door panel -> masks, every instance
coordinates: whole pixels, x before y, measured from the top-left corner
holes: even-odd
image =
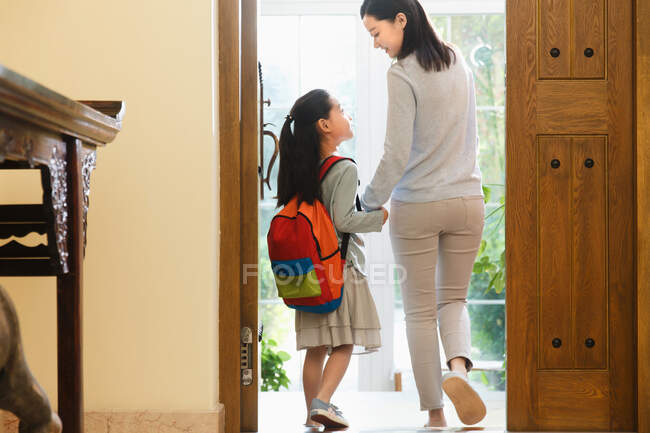
[[[609,382],[609,374],[605,372],[547,372],[539,372],[537,391],[539,403],[537,415],[539,429],[544,430],[567,430],[571,431],[588,430],[607,430],[609,426],[609,398],[608,394]],[[565,403],[571,401],[570,406]]]
[[[573,364],[572,337],[571,302],[571,274],[563,271],[571,267],[571,216],[570,212],[571,192],[571,138],[555,137],[539,137],[539,190],[538,195],[539,205],[539,245],[540,257],[539,261],[540,309],[540,369],[559,368],[571,368]]]
[[[608,130],[608,87],[605,81],[539,81],[536,87],[537,91],[536,124],[538,134],[556,134],[560,132],[566,134],[590,134],[599,133],[606,134]]]
[[[508,429],[513,431],[570,430],[634,431],[636,426],[635,342],[634,213],[634,139],[633,0],[535,1],[508,0],[507,5],[507,202],[506,213],[507,307]],[[560,55],[554,57],[549,50],[559,46]]]
[[[571,62],[570,55],[570,8],[571,4],[570,0],[540,0],[540,41],[539,48],[540,68],[539,75],[541,79],[570,78],[570,73]]]
[[[574,369],[607,369],[607,301],[606,278],[606,218],[605,137],[577,137],[572,139],[572,183],[573,229],[572,240],[573,246],[572,285],[574,344],[575,352]]]
[[[604,79],[605,65],[605,52],[604,48],[605,34],[604,30],[605,14],[604,6],[605,0],[584,1],[574,1],[573,24],[573,38],[575,49],[575,54],[573,57],[573,77],[581,79],[594,78]]]

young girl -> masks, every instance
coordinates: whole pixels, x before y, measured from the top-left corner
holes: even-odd
[[[408,342],[421,410],[429,411],[427,426],[447,426],[443,409],[442,388],[448,394],[462,422],[473,425],[485,417],[485,404],[467,380],[467,373],[472,368],[469,319],[466,303],[472,269],[481,241],[484,222],[484,206],[477,152],[476,106],[473,77],[459,50],[441,40],[434,30],[421,4],[416,0],[364,0],[359,14],[375,45],[397,60],[388,71],[388,116],[384,154],[372,180],[360,200],[366,209],[377,209],[392,197],[390,230],[392,246],[396,261],[406,269],[406,278],[402,287]],[[442,340],[450,373],[441,378],[438,329]]]
[[[345,114],[339,102],[323,90],[317,89],[309,92],[296,101],[282,128],[280,140],[280,161],[278,179],[278,207],[286,205],[297,194],[300,200],[311,204],[319,199],[326,208],[334,224],[340,244],[344,233],[351,233],[346,258],[343,298],[340,307],[331,313],[324,314],[296,311],[295,324],[298,350],[307,349],[303,371],[303,382],[307,413],[306,427],[345,428],[349,426],[341,411],[329,401],[342,379],[349,364],[354,345],[363,346],[366,352],[376,351],[380,346],[380,325],[375,305],[364,272],[365,259],[362,239],[354,233],[380,232],[389,215],[385,208],[368,212],[356,210],[355,203],[358,181],[356,164],[348,160],[343,160],[332,166],[321,185],[319,178],[319,167],[326,159],[334,154],[341,143],[353,137],[349,116]],[[323,370],[324,360],[329,353],[329,357]]]

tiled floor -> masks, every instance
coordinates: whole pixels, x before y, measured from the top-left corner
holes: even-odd
[[[459,421],[452,404],[446,399],[445,414],[449,427],[444,429],[423,428],[427,413],[419,411],[418,394],[413,391],[404,392],[362,392],[336,393],[332,402],[341,408],[351,425],[348,433],[409,433],[433,431],[449,431],[480,430],[486,432],[503,432],[505,424],[505,394],[501,392],[488,391],[480,392],[488,408],[488,416],[476,426],[468,428]],[[306,412],[303,393],[293,392],[281,392],[279,393],[261,393],[259,410],[260,418],[260,433],[270,433],[317,432],[304,427]]]

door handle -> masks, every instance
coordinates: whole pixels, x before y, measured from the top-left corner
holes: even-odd
[[[264,106],[271,106],[271,99],[264,99],[264,89],[262,67],[261,63],[258,61],[258,69],[260,89],[260,100],[261,102],[259,107],[260,113],[259,119],[260,123],[259,133],[260,133],[260,165],[258,168],[258,173],[260,177],[260,196],[261,200],[264,200],[264,183],[271,191],[270,178],[272,169],[279,153],[279,141],[276,135],[272,131],[265,129],[268,125],[273,125],[270,123],[264,123]],[[264,139],[266,135],[273,139],[275,147],[274,152],[268,167],[266,177],[264,175]]]
[[[279,141],[276,135],[272,131],[264,129],[263,134],[264,136],[268,136],[272,138],[274,142],[275,147],[274,152],[270,160],[269,165],[267,171],[266,177],[263,177],[263,166],[262,169],[262,178],[261,180],[262,184],[266,184],[270,191],[272,189],[270,183],[271,172],[276,160],[279,153]],[[262,144],[262,153],[263,151],[263,142]],[[269,125],[268,123],[263,126]]]

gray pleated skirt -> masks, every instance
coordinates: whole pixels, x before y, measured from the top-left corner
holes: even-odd
[[[376,308],[366,277],[350,265],[345,267],[344,274],[344,288],[342,302],[338,309],[330,313],[324,314],[296,311],[295,322],[297,350],[302,350],[312,347],[327,346],[330,353],[333,347],[349,344],[356,345],[354,353],[358,354],[374,352],[381,348],[380,323]]]

